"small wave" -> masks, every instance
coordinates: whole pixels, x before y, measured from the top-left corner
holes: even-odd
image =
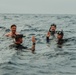
[[[5,32],[10,32],[10,29],[6,29]]]

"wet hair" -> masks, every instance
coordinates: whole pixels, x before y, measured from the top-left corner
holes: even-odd
[[[53,25],[56,29],[56,24],[51,24],[51,28]]]
[[[17,34],[15,37],[15,41],[18,41],[20,37],[21,38],[26,37],[22,35],[24,34]]]
[[[63,31],[58,31],[57,34],[64,36],[64,35]]]
[[[11,28],[15,26],[16,28],[16,25],[14,24],[10,26],[12,27]]]

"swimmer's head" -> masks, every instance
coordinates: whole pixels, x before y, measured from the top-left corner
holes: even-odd
[[[54,24],[52,24],[49,30],[50,31],[55,31],[56,29],[56,25]]]
[[[57,33],[57,37],[58,39],[62,39],[64,35],[63,31],[58,31]]]
[[[23,37],[26,37],[22,35],[24,34],[17,34],[15,37],[15,42],[19,43],[20,45],[23,41]]]

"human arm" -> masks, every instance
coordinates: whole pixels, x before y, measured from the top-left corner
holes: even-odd
[[[36,41],[35,36],[32,36],[32,46],[31,50],[32,48],[32,53],[36,52],[35,51],[35,47]]]
[[[49,43],[50,32],[48,32],[46,36],[46,42]]]

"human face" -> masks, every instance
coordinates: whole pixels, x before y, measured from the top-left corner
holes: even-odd
[[[55,26],[51,26],[51,31],[55,31],[56,29],[56,27]]]
[[[23,41],[23,39],[22,38],[18,38],[15,43],[17,44],[21,44]]]
[[[22,38],[19,38],[19,42],[20,44],[24,41],[23,40]]]
[[[13,26],[11,29],[12,33],[16,33],[16,26]]]
[[[62,35],[57,34],[57,38],[60,39],[64,38],[63,37]]]

